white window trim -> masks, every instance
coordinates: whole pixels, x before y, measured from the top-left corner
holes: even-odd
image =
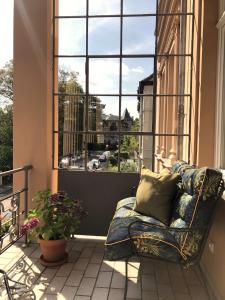
[[[215,142],[215,167],[220,168],[222,159],[221,155],[222,135],[222,122],[224,117],[223,114],[223,98],[224,80],[225,72],[224,73],[225,58],[225,11],[224,11],[218,23],[217,22],[218,36],[218,63],[217,84],[217,92],[216,113],[216,121]]]

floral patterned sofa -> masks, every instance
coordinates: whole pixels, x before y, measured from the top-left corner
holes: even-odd
[[[180,263],[184,265],[190,265],[198,261],[201,255],[210,227],[214,210],[217,202],[220,198],[224,189],[224,185],[221,172],[215,169],[207,168],[196,168],[182,161],[177,161],[172,168],[172,172],[180,173],[181,179],[179,186],[178,193],[173,203],[170,226],[167,226],[154,218],[137,213],[133,209],[135,197],[127,198],[118,202],[115,214],[109,228],[106,244],[106,257],[111,260],[116,260],[136,255],[148,256],[174,262]]]

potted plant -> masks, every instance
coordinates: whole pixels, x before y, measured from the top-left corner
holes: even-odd
[[[35,204],[35,208],[29,211],[28,217],[24,224],[21,227],[21,234],[28,234],[28,238],[38,238],[42,254],[40,259],[41,259],[42,264],[49,266],[63,264],[66,260],[68,255],[66,252],[66,242],[70,237],[76,233],[81,221],[88,213],[83,208],[80,201],[70,199],[65,192],[59,192],[52,195],[50,190],[45,190],[36,193],[34,198]]]

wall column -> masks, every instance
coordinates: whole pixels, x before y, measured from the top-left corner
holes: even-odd
[[[14,168],[29,164],[33,166],[30,178],[30,201],[36,191],[47,188],[57,189],[57,172],[52,172],[52,111],[51,88],[51,25],[51,0],[16,0],[14,6],[14,136],[13,140],[14,146],[14,158],[13,160]],[[19,187],[22,179],[16,177],[14,181],[14,188]]]

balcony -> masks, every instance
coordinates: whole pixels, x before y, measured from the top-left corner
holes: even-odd
[[[110,16],[103,6],[93,5],[98,0],[90,0],[90,16],[85,8],[88,1],[80,1],[82,12],[75,8],[75,14],[66,7],[61,16],[59,12],[64,0],[55,1],[55,8],[51,0],[16,0],[14,8],[13,139],[13,168],[19,168],[10,185],[4,188],[0,185],[0,200],[8,195],[6,209],[11,209],[11,200],[19,191],[20,209],[16,214],[18,227],[22,222],[29,208],[33,208],[32,198],[37,191],[49,188],[54,192],[64,189],[72,199],[81,199],[89,212],[88,218],[82,222],[78,235],[68,243],[69,261],[62,266],[53,268],[44,267],[39,263],[40,254],[38,244],[32,243],[25,247],[18,231],[14,232],[14,241],[6,237],[7,250],[0,252],[0,268],[6,271],[11,278],[32,287],[36,297],[29,295],[27,299],[104,300],[123,299],[125,287],[125,261],[107,261],[104,257],[104,244],[109,226],[118,201],[129,196],[131,188],[139,183],[141,165],[158,172],[164,167],[168,168],[178,159],[183,159],[195,165],[225,168],[224,117],[224,15],[225,5],[224,0],[217,0],[216,5],[210,0],[199,1],[187,0],[158,1],[158,15],[155,10],[157,1],[151,1],[151,11],[146,15],[146,1],[141,0],[137,11],[133,10],[132,0],[124,0],[125,10],[115,1],[117,8]],[[128,268],[128,286],[127,299],[191,300],[225,299],[225,262],[224,258],[225,234],[224,220],[225,204],[221,199],[201,261],[201,269],[185,270],[174,264],[149,259],[131,258]],[[62,83],[58,66],[69,66],[75,72],[80,86],[75,90],[69,79]],[[60,31],[63,22],[72,21],[74,16],[74,29],[79,27],[85,36],[78,44],[74,32]],[[88,34],[88,26],[93,29],[95,24],[101,28],[99,40],[105,40],[97,51],[96,44]],[[128,27],[131,18],[153,19],[153,25],[149,33],[148,22],[143,22],[143,30],[135,26]],[[20,166],[33,165],[28,178],[21,177]],[[105,34],[107,24],[118,33]],[[132,39],[133,34],[142,48],[140,53]],[[125,150],[126,143],[136,144],[130,152]],[[106,157],[109,150],[115,165],[108,162]],[[115,19],[114,27],[108,22],[100,23],[104,19]],[[7,300],[3,285],[0,298]],[[110,41],[117,41],[115,48],[110,47]],[[74,59],[77,63],[66,64]],[[134,77],[127,76],[129,70]],[[132,166],[127,171],[126,164]],[[149,36],[147,43],[142,43]],[[148,42],[154,40],[153,46]],[[66,46],[66,39],[70,48]]]

